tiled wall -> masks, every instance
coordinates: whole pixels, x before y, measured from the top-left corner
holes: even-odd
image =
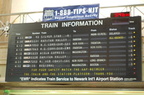
[[[0,81],[4,81],[5,79],[6,63],[7,55],[7,42],[0,42]]]

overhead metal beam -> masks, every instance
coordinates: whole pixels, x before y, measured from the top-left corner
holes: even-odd
[[[37,11],[33,12],[24,12],[14,13],[4,14],[0,14],[0,16],[8,16],[19,15],[26,14],[30,14],[43,13],[43,11]],[[108,6],[100,7],[100,9],[109,8],[113,8],[124,7],[128,7],[135,6],[133,7],[138,6],[144,6],[144,4],[135,4],[133,5],[126,5],[112,6]]]
[[[35,12],[24,12],[16,13],[4,14],[0,14],[0,16],[9,16],[20,15],[31,14],[42,13],[42,11],[37,11]]]
[[[116,8],[121,7],[125,7],[138,6],[144,6],[144,4],[135,4],[131,5],[125,5],[113,6],[109,6],[99,7],[102,8]]]

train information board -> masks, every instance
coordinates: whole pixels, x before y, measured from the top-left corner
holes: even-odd
[[[15,24],[11,25],[9,37],[8,53],[7,64],[6,81],[29,81],[36,82],[34,81],[43,82],[108,82],[113,81],[111,82],[134,81],[141,81],[141,21],[141,17],[124,17],[120,18],[94,19],[81,20],[67,21],[47,22],[20,24]]]

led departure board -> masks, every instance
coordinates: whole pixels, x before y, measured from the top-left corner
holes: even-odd
[[[111,82],[109,81],[115,82],[119,82],[125,81],[123,82],[132,81],[141,81],[141,17],[124,17],[122,18],[115,18],[97,19],[79,20],[69,21],[47,22],[20,24],[15,24],[11,25],[9,37],[7,68],[6,77],[6,81],[29,81],[36,82],[34,81],[43,82]]]

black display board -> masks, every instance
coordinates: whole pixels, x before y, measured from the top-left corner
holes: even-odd
[[[98,19],[80,20],[70,21],[48,22],[20,24],[15,24],[11,25],[9,37],[8,54],[6,77],[6,81],[22,81],[57,82],[94,82],[117,81],[141,81],[141,17],[124,17],[122,18],[114,18]]]

